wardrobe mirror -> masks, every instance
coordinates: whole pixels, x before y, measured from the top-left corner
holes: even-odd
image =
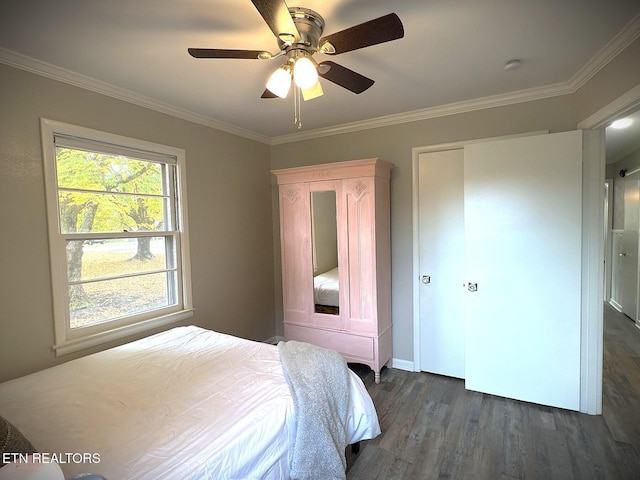
[[[337,224],[336,191],[313,191],[311,195],[312,256],[313,262],[314,286],[315,313],[339,314],[338,250],[337,245]]]

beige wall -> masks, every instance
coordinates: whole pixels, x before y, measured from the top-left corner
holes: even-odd
[[[0,242],[0,267],[4,273],[0,280],[0,381],[40,369],[72,357],[55,358],[52,351],[53,328],[39,124],[42,117],[186,149],[187,175],[195,315],[194,324],[258,340],[282,334],[278,210],[275,180],[269,169],[363,158],[378,157],[395,164],[391,181],[392,237],[393,358],[413,362],[412,193],[412,147],[541,130],[556,132],[576,129],[576,124],[640,82],[640,43],[639,39],[575,94],[393,126],[270,147],[5,66],[0,65],[0,217],[3,233]]]
[[[539,101],[445,117],[318,139],[272,146],[272,167],[276,169],[302,165],[377,157],[394,164],[391,177],[392,303],[393,339],[393,358],[413,362],[413,290],[412,169],[412,148],[445,143],[467,139],[481,138],[540,130],[562,131],[574,129],[576,125],[571,98],[566,96]],[[280,321],[276,323],[281,334],[281,302],[276,305]],[[274,217],[278,215],[277,198],[274,187]],[[276,232],[275,245],[280,245]]]
[[[0,65],[0,262],[0,381],[15,377],[71,359],[74,355],[56,358],[52,350],[53,336],[52,306],[39,119],[46,118],[185,149],[186,155],[193,293],[195,316],[189,322],[220,331],[259,340],[269,339],[274,333],[273,250],[271,224],[269,146],[178,119],[16,69]],[[98,350],[92,349],[74,356]]]
[[[575,94],[437,118],[422,121],[317,139],[273,146],[271,150],[271,162],[274,169],[318,163],[377,157],[395,164],[391,180],[392,290],[393,358],[413,363],[413,290],[412,253],[412,148],[464,140],[514,134],[542,130],[557,132],[576,129],[577,123],[640,83],[640,62],[632,60],[640,57],[640,39],[626,51],[595,76]],[[280,335],[282,331],[281,322],[282,311],[279,288],[280,270],[276,263],[276,310],[280,321],[275,321]],[[277,225],[278,210],[274,187],[273,205],[274,225]],[[274,246],[279,244],[278,231],[274,229],[275,235]],[[279,253],[275,251],[276,257],[279,263]]]

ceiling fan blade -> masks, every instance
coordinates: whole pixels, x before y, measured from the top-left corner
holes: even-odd
[[[285,42],[291,42],[300,40],[300,35],[294,23],[286,3],[282,0],[251,0],[256,8],[276,37]]]
[[[398,39],[404,37],[404,29],[401,21],[395,13],[392,13],[373,20],[354,26],[319,39],[320,51],[329,54],[339,54],[358,49]],[[332,45],[335,52],[322,47],[327,42]]]
[[[261,98],[266,99],[275,98],[279,98],[279,97],[268,89],[265,89],[265,90],[261,96]]]
[[[327,61],[319,63],[319,76],[353,92],[357,94],[362,93],[374,84],[374,80],[368,78],[358,73],[331,61]],[[326,69],[328,65],[329,69],[327,71]]]
[[[240,59],[252,59],[271,58],[272,56],[270,52],[254,50],[215,49],[203,48],[188,48],[189,54],[195,58],[217,58]]]

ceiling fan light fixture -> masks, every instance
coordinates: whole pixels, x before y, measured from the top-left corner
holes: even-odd
[[[302,89],[302,94],[304,102],[305,101],[311,100],[319,97],[323,95],[323,90],[321,85],[318,80],[315,85],[307,89]]]
[[[265,60],[285,57],[286,61],[270,75],[261,98],[287,98],[293,82],[294,122],[300,129],[302,125],[300,107],[302,101],[320,97],[323,93],[319,77],[359,95],[373,85],[374,81],[334,62],[325,61],[318,64],[313,57],[316,53],[335,55],[399,39],[404,37],[404,28],[398,15],[393,13],[323,36],[325,22],[322,16],[313,10],[302,7],[288,7],[285,0],[251,0],[254,6],[277,40],[279,50],[275,54],[265,50],[202,48],[188,48],[188,53],[195,58]]]
[[[624,129],[630,127],[633,122],[634,121],[630,118],[623,118],[617,120],[613,122],[610,126],[615,129]]]
[[[318,81],[318,73],[314,63],[308,56],[302,56],[295,61],[293,72],[294,81],[298,87],[304,90],[313,87]]]
[[[270,77],[265,87],[274,94],[281,98],[285,98],[288,94],[291,84],[291,71],[288,64],[284,64],[274,71]]]

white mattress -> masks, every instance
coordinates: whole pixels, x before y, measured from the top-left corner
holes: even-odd
[[[0,413],[22,431],[38,451],[53,454],[99,454],[99,463],[61,463],[66,477],[85,472],[100,473],[110,480],[156,480],[288,478],[296,425],[292,399],[283,376],[277,346],[253,342],[191,326],[177,328],[128,344],[62,364],[0,385]],[[351,443],[379,435],[380,429],[373,404],[359,378],[351,372],[352,411],[350,415],[348,437]]]
[[[314,279],[314,303],[320,305],[335,306],[339,306],[339,290],[338,267],[315,276]]]

